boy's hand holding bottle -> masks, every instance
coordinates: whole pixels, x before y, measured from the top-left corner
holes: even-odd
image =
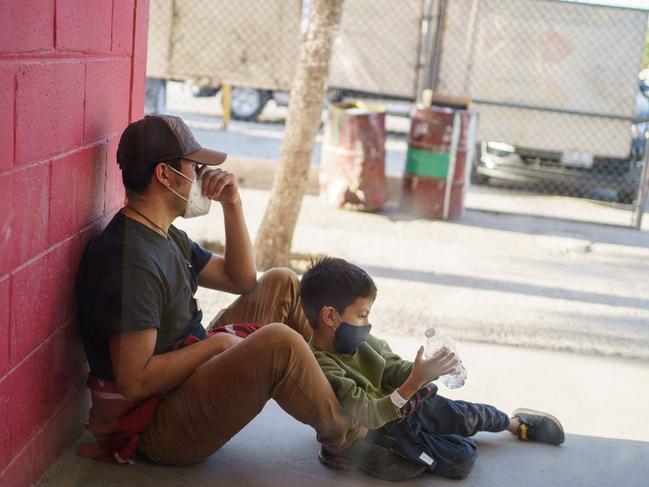
[[[426,342],[424,354],[424,358],[430,358],[445,350],[451,350],[458,357],[458,363],[455,368],[450,373],[441,375],[441,381],[448,389],[455,389],[463,386],[468,376],[467,371],[462,362],[458,354],[454,340],[439,329],[430,328],[425,331]]]
[[[397,389],[400,396],[407,400],[418,390],[429,383],[453,371],[459,362],[455,354],[449,349],[442,349],[430,358],[424,358],[424,348],[422,345],[419,349],[410,374],[404,383]]]

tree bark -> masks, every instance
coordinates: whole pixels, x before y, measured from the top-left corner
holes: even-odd
[[[306,186],[310,161],[316,135],[320,125],[333,42],[338,31],[342,13],[343,0],[311,0],[307,30],[302,41],[299,60],[290,93],[289,105],[284,137],[281,145],[279,167],[275,174],[270,200],[256,238],[256,262],[259,269],[265,270],[271,267],[288,265],[294,231]]]

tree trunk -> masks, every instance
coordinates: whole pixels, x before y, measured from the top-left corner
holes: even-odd
[[[343,0],[311,0],[307,30],[302,41],[299,61],[291,88],[287,120],[280,152],[279,167],[275,174],[270,200],[256,239],[256,262],[259,269],[265,270],[271,267],[288,265],[294,231],[306,186],[311,156],[316,135],[320,125],[333,42],[338,30],[342,13]]]

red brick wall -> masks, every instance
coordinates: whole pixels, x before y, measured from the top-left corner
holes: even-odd
[[[0,486],[24,486],[36,483],[49,464],[81,433],[87,417],[87,394],[83,385],[86,369],[73,317],[73,283],[80,256],[90,236],[98,232],[123,202],[123,191],[115,159],[118,136],[127,123],[142,116],[146,59],[146,34],[148,19],[148,0],[0,0]]]

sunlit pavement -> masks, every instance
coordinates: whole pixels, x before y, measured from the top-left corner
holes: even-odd
[[[520,442],[508,433],[478,433],[479,456],[473,471],[465,481],[451,481],[428,474],[401,484],[414,486],[433,485],[496,487],[505,486],[546,487],[605,486],[646,487],[649,476],[649,425],[643,419],[649,409],[649,394],[646,386],[649,375],[649,365],[573,354],[460,342],[459,349],[469,373],[468,385],[451,393],[441,385],[439,393],[453,398],[493,404],[506,412],[521,406],[545,410],[562,419],[567,441],[560,447]],[[140,462],[134,465],[121,466],[79,458],[71,448],[49,471],[39,485],[43,487],[108,486],[324,486],[336,485],[355,486],[394,485],[362,474],[334,470],[321,465],[317,459],[318,446],[312,429],[294,420],[271,401],[259,416],[218,452],[207,460],[195,465],[180,467],[166,467]],[[418,339],[383,335],[403,357],[413,356],[420,343]]]

